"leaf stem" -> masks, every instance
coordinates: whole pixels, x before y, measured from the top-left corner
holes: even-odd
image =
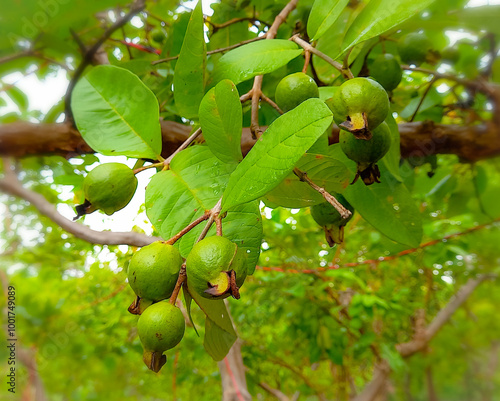
[[[298,177],[300,181],[302,181],[306,183],[323,196],[325,200],[331,204],[340,214],[343,219],[350,217],[353,214],[347,209],[332,195],[323,188],[314,183],[307,175],[306,173],[297,168],[294,168],[293,173]]]

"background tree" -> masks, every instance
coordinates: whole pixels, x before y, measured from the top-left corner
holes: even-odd
[[[201,399],[205,400],[292,399],[330,400],[429,399],[497,400],[499,396],[498,280],[500,112],[498,45],[500,7],[464,1],[220,1],[207,5],[164,1],[22,1],[3,6],[0,18],[0,151],[2,163],[3,220],[1,266],[3,321],[7,323],[9,286],[16,288],[17,390],[26,399]],[[167,353],[168,361],[156,375],[141,363],[142,348],[137,335],[136,319],[125,310],[136,297],[126,282],[128,262],[138,249],[160,238],[171,241],[185,258],[206,227],[209,236],[220,231],[248,252],[254,274],[247,278],[239,301],[206,301],[187,292],[176,297],[184,278],[182,269],[172,300],[182,309],[188,327],[181,343]],[[338,125],[330,123],[342,83],[370,75],[388,91],[391,112],[385,119],[392,137],[388,152],[378,163],[381,183],[349,185],[358,167],[340,150]],[[74,223],[74,205],[85,204],[78,212],[92,212],[85,200],[84,177],[100,163],[112,161],[127,163],[140,180],[133,203],[109,218],[97,210]],[[330,248],[322,228],[315,223],[308,206],[332,200],[330,192],[341,193],[357,211],[344,229],[345,242]],[[40,82],[55,76],[68,80],[66,94],[45,113],[31,106],[35,94],[19,89],[33,75]],[[285,106],[274,93],[283,77],[300,72],[308,74],[318,87],[318,98]],[[340,126],[369,135],[369,126],[358,130],[337,121]],[[125,220],[129,231],[109,230]]]

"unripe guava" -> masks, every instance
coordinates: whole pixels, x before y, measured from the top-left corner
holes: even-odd
[[[160,44],[163,44],[166,38],[166,36],[164,32],[161,27],[155,27],[151,32],[151,38],[156,42]]]
[[[369,78],[356,78],[345,81],[339,88],[332,101],[328,103],[333,115],[334,120],[339,127],[349,131],[354,134],[357,138],[367,140],[371,138],[371,132],[375,129],[384,121],[388,114],[389,110],[389,101],[387,93],[383,87],[375,81]]]
[[[325,233],[325,237],[328,243],[331,247],[338,243],[342,243],[344,239],[344,227],[351,219],[354,213],[354,209],[344,197],[340,194],[333,193],[332,195],[347,209],[352,213],[348,218],[343,218],[334,206],[327,202],[312,206],[310,209],[311,215],[317,224],[323,227]]]
[[[166,356],[162,355],[165,351],[174,347],[180,342],[183,337],[185,329],[185,321],[182,312],[175,306],[166,301],[161,301],[150,306],[143,312],[139,318],[137,325],[139,337],[144,349],[143,359],[148,368],[157,373],[166,362]]]
[[[341,148],[348,158],[357,163],[357,173],[353,183],[360,177],[367,186],[375,182],[379,182],[380,174],[378,167],[375,163],[381,159],[389,150],[391,143],[391,136],[389,126],[384,122],[372,132],[374,136],[369,140],[359,140],[350,133],[344,130],[340,130],[339,140]]]
[[[429,52],[432,48],[432,43],[426,35],[422,33],[409,33],[399,39],[398,44],[398,51],[401,59],[404,63],[409,64],[413,64],[418,65],[426,61],[427,56]]]
[[[371,64],[369,68],[370,74],[375,80],[383,86],[386,91],[391,91],[397,87],[401,81],[402,77],[402,70],[400,64],[392,54],[384,54],[378,56]]]
[[[187,284],[189,289],[208,299],[220,299],[228,297],[230,295],[239,300],[239,289],[243,284],[247,275],[247,258],[245,252],[227,238],[217,236],[213,236],[204,239],[196,244],[189,254],[186,260],[186,266]]]
[[[275,98],[277,105],[285,112],[286,112],[294,108],[309,98],[319,98],[319,93],[318,86],[312,78],[304,73],[299,72],[297,73],[291,74],[283,78],[276,87]]]
[[[128,280],[131,287],[138,297],[156,302],[170,297],[176,284],[179,273],[182,263],[182,258],[177,248],[161,241],[157,241],[142,248],[133,255],[128,268]]]
[[[88,173],[83,182],[83,188],[86,200],[90,203],[92,210],[100,209],[108,215],[110,215],[126,206],[132,198],[136,190],[138,182],[134,172],[126,165],[119,163],[106,163],[98,166]]]

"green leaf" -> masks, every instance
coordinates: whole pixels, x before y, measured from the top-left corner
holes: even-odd
[[[422,237],[422,219],[421,214],[414,200],[405,185],[392,176],[387,170],[381,168],[381,183],[376,183],[367,187],[360,179],[354,185],[349,185],[342,194],[360,215],[375,228],[390,239],[401,244],[411,247],[418,247]],[[330,146],[331,150],[329,154],[341,161],[355,173],[356,165],[343,154],[339,144]]]
[[[202,2],[200,0],[191,15],[186,33],[178,59],[175,65],[174,80],[174,97],[176,106],[179,114],[188,119],[194,119],[198,117],[198,112],[200,104],[204,94],[205,75],[206,67],[206,47],[204,35],[204,24],[202,10]]]
[[[187,148],[174,157],[170,165],[170,170],[165,171],[155,174],[146,188],[146,197],[145,204],[148,217],[163,238],[168,239],[172,237],[215,205],[220,198],[229,180],[229,176],[234,169],[236,165],[223,163],[215,157],[207,146],[198,145]],[[224,236],[236,243],[248,253],[248,268],[252,271],[255,267],[259,256],[262,236],[262,223],[257,201],[241,205],[229,212],[223,220],[223,228]],[[183,257],[187,257],[206,223],[202,223],[184,236],[176,243]],[[215,235],[215,230],[213,226],[208,235]]]
[[[388,125],[390,130],[391,138],[391,145],[389,150],[387,154],[381,159],[380,163],[385,165],[386,169],[399,181],[403,181],[400,172],[400,160],[401,156],[400,149],[400,136],[398,126],[395,120],[392,116],[391,114],[386,118],[386,122]]]
[[[115,66],[108,65],[95,67],[77,83],[73,92],[71,102],[74,119],[78,128],[84,139],[92,149],[104,155],[122,155],[130,157],[157,159],[161,151],[162,141],[159,120],[159,109],[157,100],[153,93],[146,87],[138,77],[129,71]]]
[[[361,42],[382,34],[392,28],[412,17],[418,14],[436,0],[371,0],[368,4],[357,17],[349,28],[344,38],[341,53]]]
[[[227,187],[224,193],[222,203],[222,213],[240,204],[259,198],[277,186],[292,170],[297,162],[304,154],[324,132],[333,120],[331,112],[324,102],[316,98],[312,98],[305,101],[295,108],[281,116],[272,123],[253,147],[231,176]]]
[[[20,111],[26,111],[28,107],[28,98],[24,92],[22,90],[15,86],[10,86],[9,88],[4,91],[12,100],[18,107]]]
[[[360,180],[353,185],[349,186],[343,193],[344,196],[354,208],[368,222],[383,234],[392,240],[410,247],[418,247],[422,236],[422,226],[421,215],[414,201],[406,187],[388,174],[383,174],[381,178],[383,182],[367,186]]]
[[[252,78],[256,76],[269,73],[285,65],[291,60],[300,55],[304,51],[291,41],[279,39],[262,40],[246,44],[230,51],[220,58],[214,73],[214,82],[218,82],[223,79],[228,79],[236,84]]]
[[[433,107],[438,104],[441,104],[443,100],[443,95],[438,92],[435,88],[431,88],[424,99],[418,110],[420,113]],[[422,96],[418,96],[420,97],[413,98],[401,112],[399,113],[402,118],[407,119],[411,117],[417,109],[422,99]]]
[[[205,323],[205,329],[204,346],[206,350],[215,361],[221,361],[227,354],[237,338],[237,334],[234,330],[229,314],[223,300],[210,300],[202,297],[194,291],[190,292],[188,287],[189,293],[207,317]]]
[[[350,172],[343,163],[329,156],[313,154],[305,154],[299,161],[296,166],[302,171],[306,172],[308,177],[315,183],[329,192],[343,192],[350,182]],[[319,204],[326,201],[322,195],[317,192],[306,183],[299,180],[297,176],[292,172],[275,188],[266,194],[264,198],[265,200],[283,207],[292,208],[300,208]]]
[[[242,109],[237,88],[230,80],[223,80],[208,92],[204,97],[200,105],[199,114],[200,124],[203,132],[203,136],[212,152],[223,162],[238,162],[242,160],[241,143],[242,121]]]
[[[307,21],[307,32],[311,40],[317,40],[332,26],[341,14],[347,4],[348,4],[349,0],[315,0],[310,14]]]

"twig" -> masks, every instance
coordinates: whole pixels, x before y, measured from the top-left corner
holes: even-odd
[[[253,140],[257,139],[257,134],[261,132],[258,120],[258,115],[259,103],[262,93],[261,86],[262,88],[263,75],[259,75],[254,78],[254,83],[251,92],[252,99],[251,112],[251,120],[250,129]],[[297,6],[298,0],[290,0],[289,2],[275,18],[273,23],[266,34],[266,39],[273,39],[276,37],[279,26],[284,22],[285,22],[288,16]]]
[[[434,76],[429,83],[424,92],[414,112],[411,117],[410,116],[409,122],[413,122],[413,121],[417,114],[425,99],[433,85],[439,78],[438,78]]]
[[[222,225],[222,221],[220,217],[220,216],[215,219],[216,227],[216,235],[219,236],[223,236]]]
[[[302,71],[305,74],[307,71],[308,67],[310,63],[311,57],[311,53],[309,50],[305,50],[304,53],[304,65]]]
[[[186,266],[185,262],[184,262],[181,267],[177,281],[169,301],[170,304],[175,305],[177,300],[178,295],[182,286],[186,279]]]
[[[268,24],[263,21],[253,17],[237,17],[224,22],[219,24],[215,23],[214,23],[207,18],[205,18],[205,21],[213,27],[215,32],[220,29],[222,29],[236,23],[247,21],[252,22],[254,26],[256,22],[267,26]]]
[[[78,81],[86,68],[91,62],[95,54],[106,40],[117,30],[126,24],[131,18],[145,8],[145,0],[135,0],[130,6],[130,11],[125,15],[110,26],[96,42],[93,46],[86,51],[81,62],[76,70],[74,75],[68,85],[65,97],[65,112],[66,120],[68,121],[72,119],[71,104],[71,94]]]
[[[485,280],[493,277],[490,275],[484,275],[474,279],[470,279],[463,287],[461,287],[453,299],[449,301],[447,305],[441,310],[427,327],[423,339],[416,339],[408,343],[397,344],[396,348],[402,357],[406,358],[411,356],[425,348],[429,342],[451,317],[454,313],[468,298],[479,284]],[[376,368],[371,382],[366,386],[362,393],[357,396],[354,401],[374,401],[385,384],[391,372],[389,364],[384,359]]]
[[[427,247],[433,246],[448,240],[454,238],[469,234],[478,231],[482,229],[491,227],[500,222],[500,218],[488,223],[473,227],[464,231],[448,235],[442,238],[433,240],[423,244],[416,248],[413,248],[402,251],[394,255],[388,256],[381,256],[375,259],[364,260],[360,262],[352,262],[340,264],[331,264],[326,267],[320,267],[312,269],[296,270],[298,269],[285,269],[282,267],[277,267],[257,266],[257,270],[283,272],[293,274],[318,274],[316,273],[332,270],[336,270],[341,268],[354,267],[365,265],[375,265],[379,263],[396,259],[403,256],[409,255]]]
[[[194,228],[202,222],[209,219],[210,215],[209,211],[191,223],[183,229],[177,234],[165,242],[168,244],[172,245],[176,242],[183,236]]]
[[[263,74],[255,77],[252,89],[251,114],[251,120],[250,129],[253,139],[256,140],[258,135],[261,131],[258,119],[259,105],[261,94],[261,89],[263,78]]]
[[[160,238],[148,236],[144,234],[135,232],[122,232],[100,231],[93,230],[79,223],[74,222],[66,218],[58,212],[56,208],[49,202],[42,195],[24,188],[18,180],[14,173],[10,168],[8,162],[4,161],[5,171],[5,178],[0,181],[0,190],[11,195],[19,197],[27,201],[38,210],[39,213],[47,217],[56,224],[69,233],[76,237],[94,244],[109,245],[127,245],[141,247],[152,243],[161,239]]]
[[[321,52],[307,42],[301,39],[298,34],[291,37],[292,42],[293,41],[306,50],[318,56],[331,65],[340,72],[344,74],[344,69],[342,64],[334,60],[325,54]],[[349,78],[353,78],[352,74],[349,69],[350,74]]]
[[[138,168],[133,170],[133,173],[136,174],[145,170],[152,168],[160,167],[164,165],[164,162],[160,162],[158,163],[154,163],[150,165],[144,166]]]
[[[266,102],[274,108],[279,114],[283,114],[284,113],[276,103],[269,98],[263,93],[261,93],[261,99]]]
[[[191,135],[176,149],[174,153],[173,153],[166,159],[163,161],[164,166],[169,166],[173,158],[181,151],[187,148],[202,132],[201,128],[199,128]]]
[[[323,196],[325,200],[331,204],[340,214],[343,219],[349,218],[353,214],[349,210],[344,207],[334,196],[327,192],[324,188],[320,187],[316,184],[308,177],[306,173],[297,168],[294,168],[293,173],[298,177],[300,181],[302,181],[306,183]]]
[[[231,50],[244,45],[250,43],[261,40],[266,38],[266,34],[250,39],[222,48],[215,49],[213,50],[207,51],[207,55],[210,55],[227,51]],[[178,59],[180,55],[176,55],[151,62],[152,66],[160,63],[167,62]]]

